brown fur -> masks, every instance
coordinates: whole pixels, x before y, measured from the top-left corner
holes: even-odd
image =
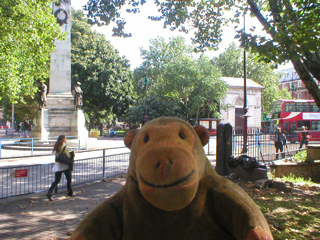
[[[273,240],[268,224],[258,206],[253,201],[240,187],[217,174],[206,157],[202,147],[209,141],[209,135],[206,129],[201,126],[193,127],[184,121],[176,118],[162,117],[146,123],[141,130],[129,132],[124,139],[125,144],[131,151],[127,182],[123,188],[115,195],[101,204],[85,216],[73,234],[70,239],[105,239],[112,240],[121,239],[144,240],[175,240],[180,239],[184,240],[213,239],[229,240],[233,239],[260,240]]]

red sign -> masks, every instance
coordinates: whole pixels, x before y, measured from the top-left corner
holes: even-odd
[[[12,171],[10,175],[12,176],[10,177],[18,178],[23,177],[27,177],[28,175],[28,169],[19,169]]]

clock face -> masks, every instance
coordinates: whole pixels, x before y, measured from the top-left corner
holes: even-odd
[[[68,14],[66,10],[62,8],[60,8],[56,10],[54,14],[57,19],[59,24],[61,25],[65,23],[67,23]]]
[[[62,21],[66,19],[66,15],[64,11],[59,11],[58,15],[57,13],[57,18]]]

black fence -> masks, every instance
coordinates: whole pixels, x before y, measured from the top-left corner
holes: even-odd
[[[247,134],[247,143],[244,147],[244,137],[242,131],[233,131],[232,138],[232,155],[234,156],[247,155],[251,157],[255,157],[259,162],[269,164],[273,161],[277,159],[276,150],[274,144],[274,134],[267,133],[263,133],[258,129],[250,129]],[[286,157],[290,157],[295,154],[299,150],[299,146],[300,146],[299,142],[292,143],[288,142],[284,147],[283,153]]]
[[[0,158],[6,158],[24,156],[28,156],[43,155],[47,154],[52,153],[53,146],[57,139],[57,137],[48,137],[48,140],[43,141],[39,138],[25,138],[20,136],[19,138],[5,139],[0,139]],[[87,140],[85,139],[81,140],[78,136],[66,136],[70,150],[82,150],[87,148]]]

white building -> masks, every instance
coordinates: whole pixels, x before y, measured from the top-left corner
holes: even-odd
[[[222,104],[228,106],[228,110],[226,111],[221,109],[221,116],[222,118],[221,123],[229,123],[237,129],[243,129],[243,119],[244,93],[244,78],[223,77],[222,79],[229,85],[229,89],[227,93],[225,98],[223,99]],[[251,117],[248,117],[247,125],[248,129],[257,128],[261,128],[261,93],[263,86],[257,83],[250,79],[246,79],[247,91],[247,102],[248,112],[247,114]]]

